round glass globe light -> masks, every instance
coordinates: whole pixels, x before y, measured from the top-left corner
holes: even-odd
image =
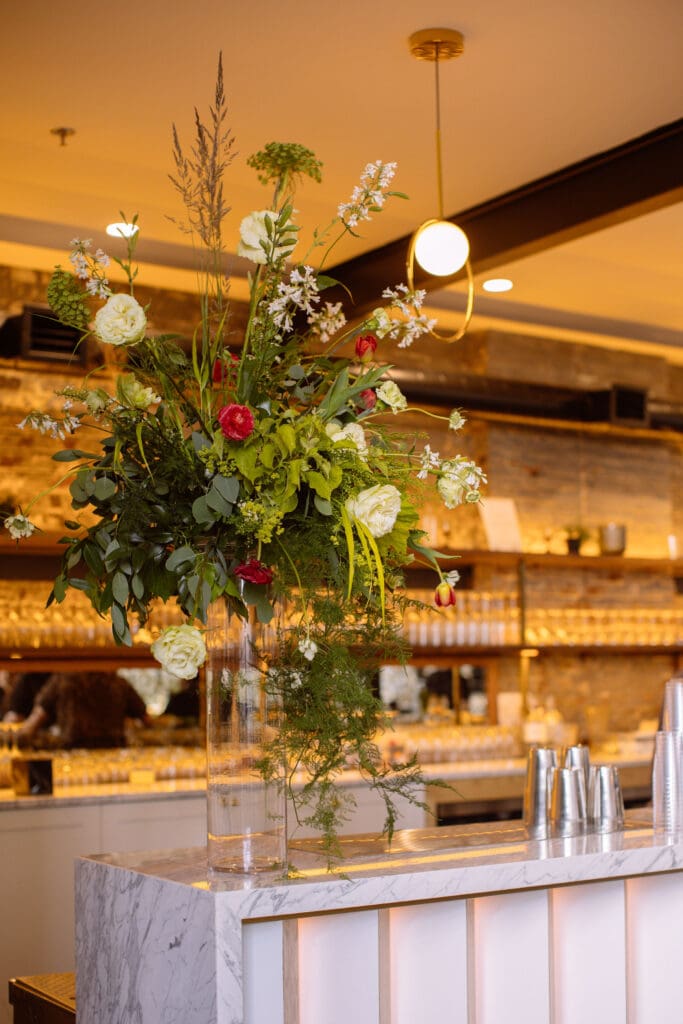
[[[455,273],[465,265],[469,255],[469,241],[464,231],[455,224],[445,221],[434,221],[419,230],[415,245],[415,259],[424,270],[435,276],[447,276]]]

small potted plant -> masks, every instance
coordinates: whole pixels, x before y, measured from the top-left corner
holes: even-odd
[[[564,527],[567,549],[567,554],[580,554],[580,550],[583,543],[590,538],[590,532],[580,524],[571,524]]]

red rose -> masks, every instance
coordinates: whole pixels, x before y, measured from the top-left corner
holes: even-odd
[[[218,413],[218,419],[222,433],[227,438],[233,440],[243,440],[250,436],[254,428],[254,416],[249,407],[232,403],[221,408]]]
[[[361,407],[368,410],[374,408],[376,404],[377,398],[375,391],[372,389],[365,389],[359,393],[359,403]]]
[[[447,607],[456,604],[456,593],[454,588],[446,581],[442,581],[436,588],[434,598],[435,604],[439,607]]]
[[[358,359],[363,362],[369,361],[372,357],[377,349],[378,341],[377,337],[371,334],[357,336],[355,344],[355,352]]]
[[[256,584],[267,584],[271,582],[273,578],[273,573],[271,569],[264,565],[256,559],[251,559],[247,562],[237,566],[234,570],[234,575],[244,581]]]

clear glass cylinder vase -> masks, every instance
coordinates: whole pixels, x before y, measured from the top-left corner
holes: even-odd
[[[258,621],[254,609],[250,607],[246,620],[231,610],[223,599],[212,604],[208,613],[206,686],[207,696],[207,850],[209,867],[215,870],[246,874],[282,871],[286,865],[286,805],[283,769],[263,773],[264,748],[273,737],[281,722],[281,709],[278,701],[267,689],[267,668],[276,651],[277,633],[276,620],[266,626]]]

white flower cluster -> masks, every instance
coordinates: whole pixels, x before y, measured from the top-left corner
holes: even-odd
[[[299,641],[298,646],[299,650],[306,660],[311,661],[313,660],[318,650],[317,644],[308,635]]]
[[[81,240],[75,238],[70,241],[73,248],[69,258],[77,277],[86,282],[86,291],[92,296],[105,299],[111,294],[106,276],[104,272],[110,266],[110,258],[100,247],[93,253],[88,252],[92,243],[90,239]]]
[[[412,291],[404,284],[399,284],[394,289],[386,287],[381,296],[390,300],[391,304],[390,308],[401,314],[402,319],[392,319],[384,310],[387,323],[384,323],[384,335],[398,342],[398,348],[407,348],[419,337],[430,332],[436,325],[437,321],[420,312],[426,296],[425,290]],[[375,314],[381,312],[376,309]]]
[[[9,531],[11,538],[17,540],[29,537],[33,534],[36,528],[25,515],[19,513],[7,517],[4,522],[4,526]]]
[[[437,489],[446,507],[452,509],[464,503],[475,503],[480,500],[479,489],[482,483],[487,483],[485,473],[472,461],[467,459],[463,456],[457,456],[453,459],[442,463],[441,468],[441,475],[437,483]]]
[[[344,327],[347,321],[345,316],[342,311],[341,302],[334,304],[327,302],[322,310],[316,311],[308,315],[308,323],[314,333],[319,336],[322,343],[327,343],[340,330]]]
[[[72,403],[66,400],[63,407],[64,411],[64,417],[59,421],[48,414],[32,411],[17,425],[18,429],[23,429],[28,426],[44,435],[49,435],[53,438],[63,440],[66,436],[74,433],[81,425],[80,417],[71,415],[70,411]]]
[[[296,310],[302,310],[310,316],[315,313],[314,307],[320,300],[315,270],[308,266],[292,269],[288,283],[281,281],[278,285],[278,296],[268,304],[268,312],[273,316],[273,320],[276,326],[285,331],[291,331],[293,324],[293,318]]]
[[[420,456],[420,461],[421,467],[417,474],[417,479],[426,479],[430,470],[438,470],[440,467],[440,457],[439,453],[432,450],[429,444],[426,444]]]
[[[395,162],[387,163],[378,160],[373,163],[367,164],[361,176],[360,184],[354,188],[348,203],[340,204],[338,208],[338,216],[347,227],[353,228],[361,221],[370,219],[370,212],[376,212],[382,208],[386,200],[386,192],[395,174],[397,166]]]

